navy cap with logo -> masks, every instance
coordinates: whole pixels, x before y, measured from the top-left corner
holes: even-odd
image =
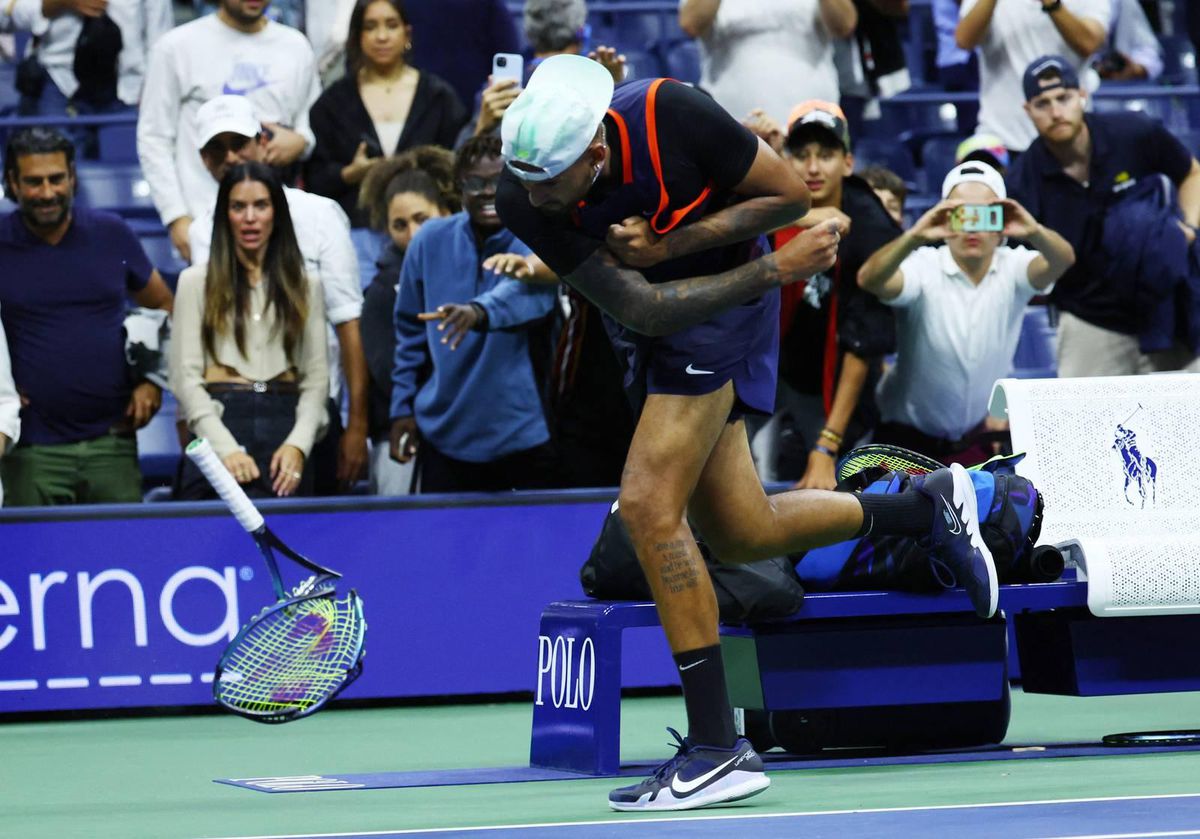
[[[1026,101],[1030,101],[1045,91],[1058,88],[1081,88],[1078,72],[1066,58],[1056,55],[1045,55],[1036,59],[1027,66],[1023,78],[1023,88]]]

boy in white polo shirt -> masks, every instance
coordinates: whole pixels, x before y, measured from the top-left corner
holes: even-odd
[[[995,169],[976,160],[952,168],[942,186],[943,201],[928,211],[908,232],[871,255],[858,274],[858,285],[897,310],[898,353],[895,365],[883,374],[876,396],[883,421],[876,431],[875,441],[905,446],[949,462],[976,462],[991,455],[975,446],[972,437],[983,428],[993,382],[1009,374],[1026,306],[1031,298],[1046,291],[1074,263],[1074,250],[1061,236],[1038,223],[1021,205],[1007,197],[1003,179]],[[954,232],[953,220],[965,206],[1001,206],[1004,230],[997,232]],[[1004,236],[1021,238],[1034,248],[1004,246]]]

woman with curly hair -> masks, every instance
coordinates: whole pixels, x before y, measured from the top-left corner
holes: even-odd
[[[391,377],[396,343],[393,319],[399,276],[405,252],[423,223],[430,219],[448,216],[460,210],[461,200],[454,174],[454,154],[437,146],[418,146],[398,156],[379,161],[369,171],[360,189],[359,206],[368,216],[372,227],[386,230],[390,239],[376,264],[377,272],[364,294],[361,332],[369,369],[369,432],[373,448],[370,479],[372,492],[384,495],[406,494],[411,490],[413,463],[401,464],[391,460],[388,451],[389,416],[392,385]]]
[[[170,383],[192,434],[208,439],[230,473],[252,497],[311,495],[313,476],[305,464],[314,443],[324,431],[327,420],[328,373],[323,295],[317,280],[307,277],[280,179],[271,167],[254,161],[233,166],[219,182],[209,263],[191,266],[180,275],[173,318],[173,339],[170,346]],[[216,496],[190,459],[184,458],[175,498],[194,500]]]

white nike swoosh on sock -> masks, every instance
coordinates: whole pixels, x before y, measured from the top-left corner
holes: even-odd
[[[682,672],[692,668],[707,661],[707,659],[702,659],[685,666],[679,666],[679,670]]]

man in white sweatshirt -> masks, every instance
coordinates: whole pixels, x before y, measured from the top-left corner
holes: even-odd
[[[0,322],[0,459],[4,456],[18,440],[20,429],[20,402],[12,377],[8,346],[2,322]],[[3,486],[0,482],[0,507],[3,503]]]
[[[138,154],[158,212],[180,254],[190,260],[188,233],[193,218],[215,204],[216,185],[202,163],[195,133],[195,116],[201,105],[221,94],[243,95],[251,101],[270,134],[265,162],[281,167],[307,156],[315,143],[309,124],[308,111],[321,92],[313,52],[304,34],[263,17],[270,0],[221,0],[218,11],[172,30],[157,42],[151,52],[138,126]]]

